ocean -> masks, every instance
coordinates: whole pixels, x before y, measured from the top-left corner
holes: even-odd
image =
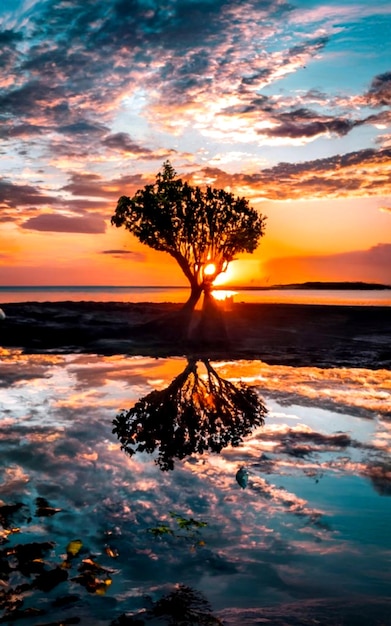
[[[188,287],[154,286],[2,286],[0,290],[0,304],[8,303],[27,302],[92,301],[101,302],[185,302],[189,294]],[[276,303],[319,304],[369,306],[391,306],[391,289],[346,290],[304,289],[253,289],[249,290],[241,289],[226,291],[220,289],[215,293],[218,298],[232,297],[233,302],[263,303],[261,302]]]

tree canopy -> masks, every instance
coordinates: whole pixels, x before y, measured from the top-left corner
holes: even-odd
[[[154,249],[168,253],[175,259],[190,283],[192,289],[199,297],[204,289],[218,276],[237,255],[244,252],[251,253],[256,249],[264,232],[266,218],[253,209],[245,198],[236,197],[228,191],[207,186],[204,190],[197,186],[192,186],[178,178],[170,162],[166,161],[161,172],[157,174],[155,183],[138,190],[132,198],[121,196],[111,220],[112,224],[118,227],[123,226],[143,243]]]

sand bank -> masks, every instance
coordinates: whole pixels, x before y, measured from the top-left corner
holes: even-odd
[[[19,347],[28,352],[85,352],[89,353],[164,356],[181,356],[189,352],[215,359],[259,359],[268,363],[301,366],[335,367],[339,366],[391,369],[391,307],[379,307],[285,304],[253,304],[235,303],[224,314],[228,341],[218,345],[201,345],[195,340],[189,345],[172,338],[168,338],[161,330],[181,305],[169,303],[69,302],[39,303],[2,304],[6,318],[0,321],[0,347]]]

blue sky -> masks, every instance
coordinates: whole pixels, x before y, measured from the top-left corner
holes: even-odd
[[[2,284],[69,284],[73,283],[164,284],[169,273],[174,283],[184,282],[179,271],[171,262],[109,225],[119,195],[130,195],[152,180],[166,158],[170,160],[179,174],[195,183],[227,188],[250,199],[252,205],[268,216],[266,235],[257,253],[237,262],[236,277],[255,284],[302,280],[365,280],[391,283],[390,119],[391,77],[391,6],[388,0],[375,3],[267,0],[195,2],[188,0],[148,1],[44,0],[17,2],[4,1],[0,9],[0,130],[1,136],[0,159],[0,280]]]

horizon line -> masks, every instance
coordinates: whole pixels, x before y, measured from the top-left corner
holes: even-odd
[[[268,285],[248,285],[226,284],[213,286],[213,290],[219,291],[238,290],[265,290],[295,288],[305,287],[314,289],[318,289],[327,286],[329,289],[342,287],[346,289],[353,286],[357,289],[361,288],[384,289],[391,289],[391,284],[378,283],[362,281],[305,281],[297,283],[283,283]],[[19,290],[56,290],[75,289],[73,290],[92,289],[98,290],[107,289],[173,289],[177,290],[182,289],[189,289],[190,285],[96,285],[77,285],[67,284],[65,285],[0,285],[0,291]]]

